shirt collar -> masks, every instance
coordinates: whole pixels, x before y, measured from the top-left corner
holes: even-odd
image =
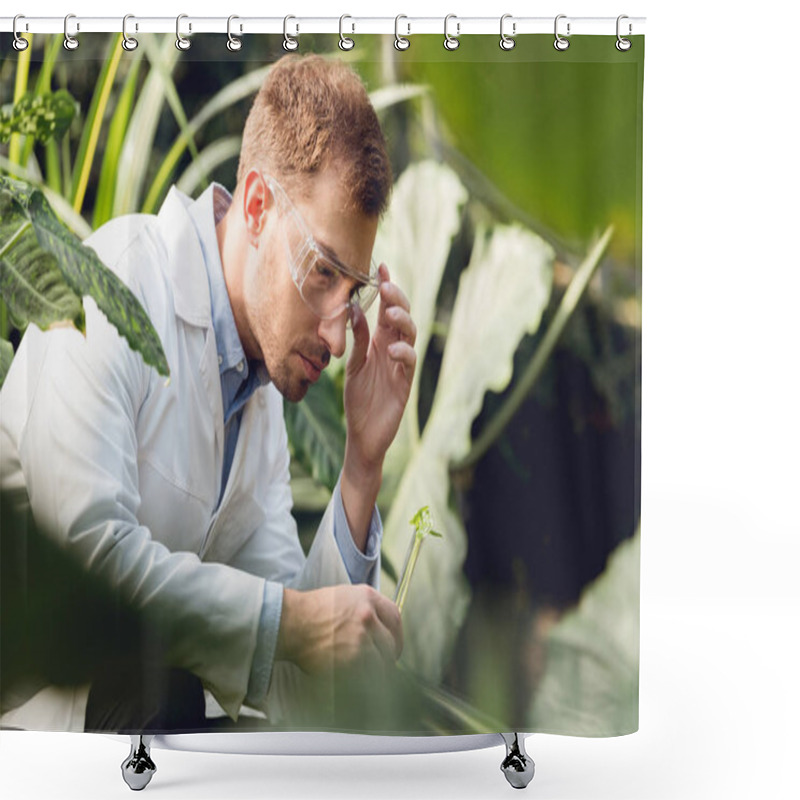
[[[212,320],[216,341],[220,373],[233,368],[240,372],[243,380],[247,379],[250,369],[254,368],[260,385],[270,381],[265,367],[261,362],[247,361],[237,330],[225,282],[216,230],[216,226],[226,214],[232,202],[231,194],[220,184],[213,182],[189,208],[189,213],[194,224],[201,247],[208,277]],[[243,368],[237,369],[241,363]]]

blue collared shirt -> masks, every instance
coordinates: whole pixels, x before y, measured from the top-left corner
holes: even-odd
[[[188,208],[200,242],[209,282],[212,323],[216,340],[223,403],[224,439],[222,478],[218,505],[224,495],[238,439],[243,407],[255,391],[269,382],[269,375],[263,363],[246,358],[236,326],[225,282],[216,231],[216,227],[229,208],[232,198],[225,188],[215,182]],[[256,706],[261,704],[269,687],[282,610],[283,585],[277,582],[266,581],[257,643],[245,702]],[[382,526],[377,507],[373,512],[365,552],[361,552],[354,543],[343,506],[339,481],[333,492],[334,514],[334,536],[352,584],[371,582],[375,576],[382,537]]]

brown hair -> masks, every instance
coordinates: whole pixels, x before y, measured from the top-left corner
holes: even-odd
[[[308,179],[335,161],[341,171],[340,178],[347,188],[353,207],[370,216],[380,215],[386,208],[392,181],[391,169],[381,128],[364,86],[355,72],[343,63],[314,55],[303,57],[288,55],[280,59],[269,72],[255,100],[245,123],[236,183],[242,185],[249,170],[254,167],[264,169],[277,178],[288,192],[305,190]]]

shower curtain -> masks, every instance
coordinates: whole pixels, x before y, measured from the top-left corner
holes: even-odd
[[[230,676],[200,667],[171,640],[181,607],[156,608],[115,574],[48,507],[70,501],[70,477],[110,433],[101,426],[62,427],[53,441],[17,417],[36,403],[38,380],[24,341],[84,333],[87,341],[118,328],[150,387],[177,392],[186,377],[161,361],[157,331],[112,278],[76,243],[107,224],[116,240],[134,239],[146,214],[157,215],[177,192],[189,202],[215,183],[234,191],[244,120],[261,85],[285,51],[281,36],[248,36],[237,50],[223,34],[197,34],[187,50],[175,46],[175,35],[141,34],[132,48],[127,34],[81,34],[79,48],[65,49],[62,36],[35,34],[24,51],[14,50],[10,33],[0,37],[0,213],[2,377],[2,725],[14,728],[82,730],[89,687],[109,672],[150,674],[152,660],[200,677],[206,708],[195,730],[325,730],[413,736],[518,731],[613,737],[638,728],[641,265],[641,126],[644,37],[619,50],[615,36],[574,36],[563,50],[547,35],[519,36],[513,49],[498,48],[498,37],[465,36],[456,50],[442,47],[442,36],[412,36],[406,50],[392,36],[356,35],[350,50],[335,35],[303,34],[295,58],[314,53],[347,64],[365,84],[385,137],[395,184],[372,251],[407,297],[416,328],[416,369],[405,411],[383,465],[378,507],[382,536],[376,582],[383,596],[402,604],[403,650],[399,660],[369,672],[340,670],[309,676],[288,661],[266,658],[272,672],[266,703],[233,703],[224,688]],[[302,551],[309,554],[339,480],[347,433],[343,397],[352,335],[348,333],[347,354],[332,362],[300,403],[283,402],[294,518]],[[175,508],[143,509],[152,559],[181,551],[188,563],[239,568],[232,548],[185,545],[169,539]],[[141,490],[163,468],[140,458],[119,465]],[[48,472],[47,497],[25,490],[39,470]],[[64,404],[74,402],[69,374],[58,365]],[[366,313],[372,331],[378,322],[378,301]],[[257,459],[261,440],[239,441]],[[249,673],[254,655],[250,647],[238,668]],[[140,275],[118,276],[136,292]],[[97,382],[100,397],[120,389]]]

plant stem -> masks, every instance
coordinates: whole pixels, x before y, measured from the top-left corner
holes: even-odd
[[[613,232],[613,227],[609,226],[579,267],[563,296],[558,309],[541,343],[520,379],[507,399],[482,432],[467,455],[460,461],[451,464],[451,470],[457,471],[465,469],[475,464],[488,450],[509,423],[542,372],[544,367],[596,270]]]
[[[396,591],[395,602],[402,615],[403,608],[413,572],[421,550],[421,546],[424,538],[415,531],[402,573],[401,579]]]

